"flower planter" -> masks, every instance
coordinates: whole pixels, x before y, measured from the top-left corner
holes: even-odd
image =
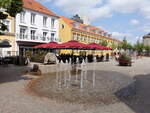
[[[122,66],[132,66],[132,64],[130,60],[120,59],[119,60],[119,65]]]

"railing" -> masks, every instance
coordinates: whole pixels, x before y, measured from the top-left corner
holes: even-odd
[[[57,39],[55,38],[53,39],[50,37],[37,36],[31,35],[17,34],[16,35],[16,40],[18,41],[22,41],[35,42],[41,42],[46,43],[52,41],[57,41]]]

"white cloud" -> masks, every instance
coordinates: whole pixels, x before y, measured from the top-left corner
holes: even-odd
[[[115,37],[120,38],[118,39],[122,39],[127,35],[124,33],[116,32],[112,32],[112,36]]]
[[[129,33],[117,32],[112,32],[112,36],[115,38],[120,39],[118,40],[123,40],[125,38],[131,43],[132,43],[136,42],[136,38],[134,38],[133,34]]]
[[[142,16],[143,15],[145,18],[150,19],[150,7],[144,7],[145,8],[141,8],[140,12]]]
[[[46,0],[45,1],[45,2],[49,1],[49,3],[50,3],[61,9],[67,14],[71,15],[78,14],[82,15],[87,16],[92,20],[94,20],[100,18],[107,18],[112,16],[111,8],[107,6],[106,7],[103,3],[104,0]],[[41,1],[43,2],[44,0],[39,0],[37,1]]]
[[[131,25],[138,25],[140,22],[138,20],[134,19],[133,18],[130,22]]]
[[[94,20],[98,18],[107,18],[112,16],[110,7],[106,6],[101,6],[103,2],[103,0],[89,0],[85,2],[85,0],[55,0],[55,5],[58,7],[62,8],[64,12],[66,12],[68,14],[75,15],[73,14],[78,14],[87,16],[92,20]]]
[[[63,10],[66,14],[73,15],[77,13],[80,14],[87,16],[89,16],[91,19],[92,20],[100,18],[107,18],[112,16],[114,11],[122,13],[131,13],[136,11],[140,13],[140,14],[146,18],[150,18],[150,0],[37,0],[43,2],[48,2]]]
[[[139,9],[144,6],[145,6],[145,2],[149,1],[147,0],[108,0],[108,3],[111,8],[112,6],[112,9],[118,12],[125,13],[130,13]]]
[[[146,25],[142,27],[142,30],[147,33],[150,33],[150,26],[148,25]]]
[[[50,4],[58,8],[64,12],[69,15],[79,14],[84,16],[88,16],[90,20],[95,21],[93,20],[97,20],[101,18],[108,18],[112,17],[114,12],[125,13],[137,13],[141,15],[142,17],[150,20],[150,0],[37,0],[42,2],[48,2],[44,4]],[[150,32],[150,25],[146,25],[140,28],[136,28],[130,31],[128,31],[127,36],[131,37],[130,33],[136,32],[138,31]],[[121,39],[126,35],[126,33],[113,32],[113,34]],[[130,24],[135,25],[139,24],[139,21],[135,19],[134,19],[130,21]]]

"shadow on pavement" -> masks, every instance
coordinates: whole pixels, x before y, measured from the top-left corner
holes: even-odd
[[[138,75],[135,77],[136,81],[134,85],[132,84],[128,86],[127,87],[120,90],[121,91],[116,92],[116,96],[123,102],[128,106],[134,111],[137,113],[150,113],[150,74],[146,74],[148,75]],[[130,95],[126,95],[128,91],[129,90],[133,90],[133,91],[132,95],[128,96]]]
[[[11,65],[11,67],[7,66],[8,67],[0,67],[0,85],[1,83],[12,82],[20,80],[30,80],[30,78],[22,76],[22,72],[26,70],[29,70],[31,68],[27,67],[20,67],[16,66],[12,67]]]

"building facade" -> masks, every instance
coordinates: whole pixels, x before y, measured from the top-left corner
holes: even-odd
[[[12,17],[8,16],[8,18],[4,20],[3,19],[3,23],[7,26],[7,30],[2,33],[2,35],[0,35],[0,42],[5,42],[3,41],[10,43],[8,44],[12,46],[9,48],[0,48],[0,57],[12,56],[17,54],[17,51],[15,49],[16,42],[15,41],[15,26],[14,28],[15,24],[15,19]]]
[[[34,0],[23,0],[24,5],[23,6],[23,11],[20,13],[16,15],[15,24],[15,30],[16,28],[15,34],[16,46],[16,50],[21,52],[25,48],[29,48],[42,43],[47,43],[51,41],[59,41],[58,34],[58,29],[59,25],[58,20],[59,17],[57,15],[50,11],[39,3]]]
[[[109,34],[103,30],[94,26],[82,24],[83,23],[79,23],[71,19],[65,17],[61,17],[59,20],[59,35],[61,42],[66,42],[70,40],[78,40],[80,42],[88,44],[89,43],[96,43],[98,44],[103,41],[106,41],[108,45],[108,48],[109,46],[110,48],[113,43],[117,45],[122,42],[111,37],[111,34]]]
[[[146,46],[150,46],[150,33],[144,36],[143,37],[143,44]]]

